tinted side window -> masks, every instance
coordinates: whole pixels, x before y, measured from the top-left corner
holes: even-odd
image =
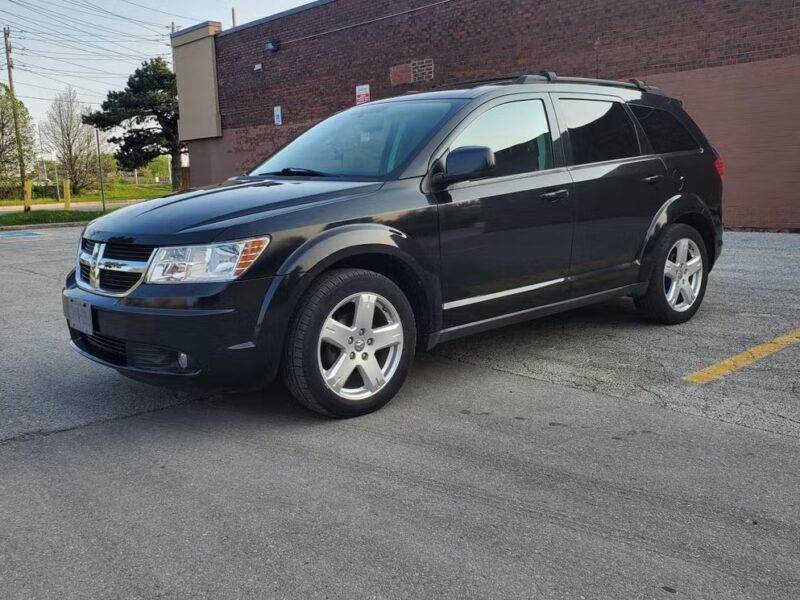
[[[640,105],[630,105],[631,109],[642,126],[656,153],[664,153],[698,149],[699,145],[684,125],[673,115],[667,111]]]
[[[565,118],[573,154],[574,164],[578,165],[635,156],[639,154],[639,147],[634,125],[623,106],[617,102],[594,100],[561,99],[558,104]]]
[[[481,115],[459,134],[450,146],[451,150],[466,146],[487,146],[495,152],[496,165],[495,177],[548,169],[553,166],[553,157],[550,131],[543,102],[539,100],[524,100],[505,104],[492,108]]]

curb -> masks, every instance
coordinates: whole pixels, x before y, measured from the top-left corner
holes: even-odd
[[[81,226],[86,226],[89,221],[80,221],[79,222],[49,223],[24,225],[4,226],[0,226],[0,231],[12,231],[31,230],[44,229],[59,228]]]

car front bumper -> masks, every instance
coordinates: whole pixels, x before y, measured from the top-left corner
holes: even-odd
[[[277,366],[267,364],[268,357],[277,353],[263,351],[270,338],[264,322],[268,292],[278,278],[268,277],[224,283],[157,285],[141,285],[124,297],[112,297],[90,292],[78,286],[73,272],[68,278],[63,293],[64,313],[71,300],[91,305],[91,331],[80,331],[68,322],[72,347],[85,357],[139,379],[157,383],[208,383],[244,387],[268,380],[267,374],[275,372]]]

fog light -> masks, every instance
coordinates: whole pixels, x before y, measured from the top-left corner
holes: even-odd
[[[189,361],[188,355],[182,352],[181,351],[178,355],[178,363],[179,365],[182,369],[186,369],[188,367]]]

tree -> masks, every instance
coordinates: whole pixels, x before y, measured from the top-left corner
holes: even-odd
[[[181,156],[185,148],[178,138],[178,109],[176,77],[162,58],[154,58],[147,61],[130,76],[124,90],[109,92],[99,111],[84,116],[84,122],[106,131],[119,127],[126,127],[123,135],[108,138],[110,142],[120,144],[115,155],[121,168],[127,171],[142,168],[155,158],[162,155],[169,155],[172,159],[173,190],[180,188],[180,176]]]
[[[43,126],[43,131],[56,155],[63,176],[70,179],[73,193],[78,194],[90,184],[96,181],[97,173],[95,133],[92,128],[83,122],[84,112],[74,89],[69,87],[66,91],[57,95],[51,105]]]
[[[33,165],[35,158],[35,137],[31,117],[25,105],[19,100],[13,101],[9,87],[0,83],[0,182],[13,182],[20,185],[19,178],[19,164],[13,117],[13,102],[16,102],[20,128],[20,133],[24,164],[27,168]]]

